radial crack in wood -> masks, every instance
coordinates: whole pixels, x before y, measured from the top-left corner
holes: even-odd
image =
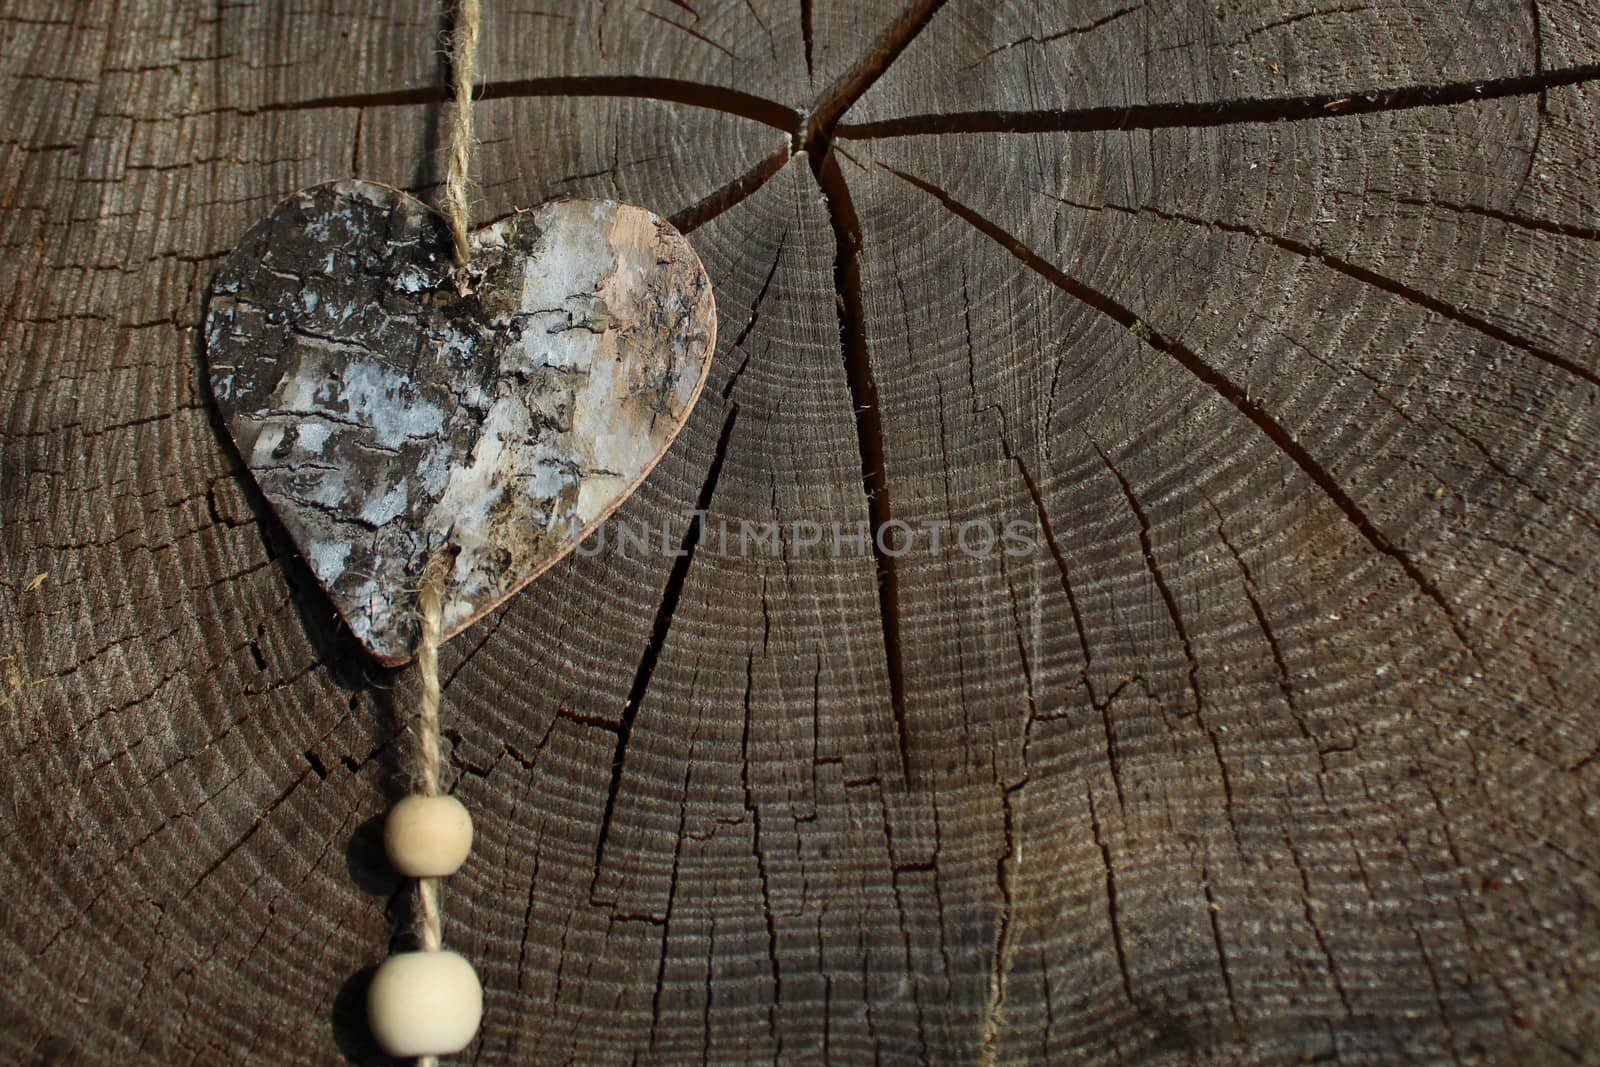
[[[465,1063],[1589,1063],[1600,1031],[1596,707],[1600,681],[1600,310],[1600,112],[1594,1],[1203,4],[701,0],[564,5],[486,4],[476,220],[500,219],[557,195],[626,200],[682,222],[716,289],[723,326],[702,399],[652,474],[590,541],[445,647],[445,784],[475,815],[475,854],[449,886],[449,938],[483,977],[486,1022]],[[409,673],[380,671],[331,625],[332,609],[217,435],[199,355],[204,292],[240,233],[292,190],[359,174],[429,196],[437,181],[439,6],[89,3],[0,15],[5,170],[0,248],[0,764],[10,785],[0,829],[0,1058],[29,1063],[382,1063],[359,1023],[364,982],[392,936],[397,882],[372,838],[396,775],[395,711],[416,697]],[[885,638],[884,563],[892,572],[896,670]]]

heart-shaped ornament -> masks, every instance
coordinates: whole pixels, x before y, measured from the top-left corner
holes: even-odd
[[[381,663],[404,663],[417,642],[416,590],[426,563],[442,550],[456,552],[445,582],[442,626],[447,637],[465,628],[569,552],[638,486],[679,432],[705,381],[715,341],[715,309],[708,275],[681,233],[642,208],[612,201],[558,200],[512,215],[473,234],[469,267],[458,273],[446,224],[431,208],[401,191],[366,181],[341,181],[301,191],[251,228],[213,280],[204,337],[212,391],[244,462],[354,635]]]

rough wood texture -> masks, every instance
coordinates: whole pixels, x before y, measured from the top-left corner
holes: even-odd
[[[723,335],[704,397],[674,448],[613,521],[664,526],[668,549],[570,557],[444,650],[451,786],[479,820],[478,851],[447,889],[447,941],[477,963],[487,990],[485,1029],[464,1062],[1594,1062],[1599,1031],[1600,475],[1600,122],[1600,11],[1574,0],[1247,4],[712,2],[573,5],[507,0],[486,12],[479,221],[564,193],[641,202],[687,229],[717,288]],[[374,860],[372,820],[392,793],[394,704],[414,699],[412,678],[369,668],[224,448],[201,385],[197,338],[204,288],[241,232],[293,189],[355,174],[432,196],[441,102],[433,4],[399,2],[370,17],[322,6],[39,2],[0,17],[2,204],[0,689],[7,807],[0,823],[0,1051],[22,1062],[375,1062],[358,1029],[362,972],[383,955],[399,886]],[[969,553],[923,524],[1026,521],[1037,554]],[[797,533],[893,520],[920,533],[904,555]],[[740,552],[719,531],[743,520],[784,531],[771,550]]]
[[[370,181],[342,181],[297,193],[252,227],[210,285],[204,328],[209,385],[241,458],[354,637],[383,664],[405,663],[418,638],[416,587],[433,557],[454,554],[443,581],[442,623],[446,640],[479,619],[570,551],[626,498],[675,438],[706,379],[716,335],[714,301],[704,269],[684,238],[658,215],[614,201],[563,199],[514,214],[466,237],[471,262],[458,272],[446,220],[413,197]]]

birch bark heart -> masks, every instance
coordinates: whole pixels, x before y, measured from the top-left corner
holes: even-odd
[[[715,308],[705,269],[680,233],[644,209],[611,201],[561,200],[515,214],[472,235],[470,263],[459,286],[445,221],[416,198],[374,182],[348,181],[313,187],[289,199],[249,231],[212,282],[204,332],[210,382],[222,416],[248,468],[354,635],[381,663],[404,663],[416,641],[415,590],[427,559],[444,546],[458,551],[446,580],[444,635],[461,631],[567,553],[634,490],[677,435],[704,383],[715,341]]]

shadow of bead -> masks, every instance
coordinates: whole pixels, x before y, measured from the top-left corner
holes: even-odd
[[[352,881],[363,893],[374,896],[393,896],[401,887],[405,879],[391,867],[385,851],[383,840],[385,815],[380,814],[367,819],[356,829],[348,842],[345,855],[347,870]]]
[[[331,1012],[331,1021],[334,1040],[343,1060],[357,1067],[403,1067],[414,1062],[408,1059],[395,1059],[381,1050],[372,1037],[367,1020],[367,995],[376,967],[372,966],[355,973],[343,984],[334,1000]]]

